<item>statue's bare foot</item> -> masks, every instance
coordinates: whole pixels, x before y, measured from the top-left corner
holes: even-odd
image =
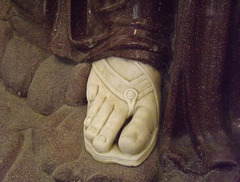
[[[88,80],[87,90],[88,108],[87,116],[84,122],[84,130],[85,144],[86,148],[96,160],[104,162],[113,162],[130,166],[136,166],[145,160],[152,150],[155,144],[157,136],[159,117],[160,83],[161,77],[158,71],[148,65],[134,61],[113,57],[101,60],[94,63]]]

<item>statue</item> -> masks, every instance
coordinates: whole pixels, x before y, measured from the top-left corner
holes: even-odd
[[[43,16],[37,16],[36,21],[44,21],[48,23],[48,27],[51,32],[50,46],[51,52],[55,55],[77,63],[93,63],[88,79],[87,90],[88,109],[84,124],[84,139],[86,149],[96,160],[107,163],[116,163],[128,166],[138,166],[146,159],[153,149],[159,135],[161,135],[159,161],[164,175],[176,171],[193,179],[206,179],[211,178],[218,181],[226,178],[228,169],[239,171],[239,123],[240,113],[239,98],[240,94],[239,87],[240,70],[239,65],[239,17],[240,3],[235,1],[224,0],[220,3],[216,1],[199,1],[181,0],[177,1],[151,0],[122,0],[118,1],[110,0],[101,1],[95,0],[76,1],[78,0],[44,1],[11,0],[18,6],[22,4],[24,10],[32,12],[33,15],[38,13]],[[168,95],[163,93],[161,87],[163,81],[169,85]],[[37,2],[44,5],[39,11],[30,8]],[[170,74],[171,80],[165,81],[163,76]],[[240,178],[232,174],[234,182]],[[166,107],[161,100],[167,100]],[[164,119],[160,114],[164,112]]]

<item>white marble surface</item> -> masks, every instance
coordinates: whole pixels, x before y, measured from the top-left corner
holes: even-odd
[[[110,57],[98,61],[94,63],[88,80],[87,90],[88,108],[87,116],[84,122],[84,131],[85,145],[88,152],[98,161],[116,163],[128,166],[136,166],[140,164],[148,157],[155,145],[157,137],[159,121],[159,114],[161,77],[160,73],[150,66],[136,61],[114,57]]]

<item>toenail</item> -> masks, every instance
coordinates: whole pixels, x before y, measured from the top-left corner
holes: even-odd
[[[102,143],[104,143],[108,140],[107,139],[105,136],[101,135],[98,137],[98,141]]]

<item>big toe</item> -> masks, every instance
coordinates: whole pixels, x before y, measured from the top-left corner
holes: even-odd
[[[134,155],[140,153],[144,148],[147,142],[146,143],[146,138],[142,137],[138,130],[137,131],[133,129],[127,129],[129,130],[124,130],[127,132],[123,132],[120,137],[119,140],[118,144],[120,149],[122,152],[127,154]]]
[[[153,124],[157,122],[155,121],[155,117],[151,117],[153,114],[150,110],[144,107],[138,109],[135,114],[134,114],[132,119],[129,123],[123,130],[120,136],[118,144],[120,149],[123,153],[134,155],[139,153],[143,151],[147,146],[148,143],[150,147],[151,145],[150,141],[156,137],[153,132],[153,131],[158,128]]]

